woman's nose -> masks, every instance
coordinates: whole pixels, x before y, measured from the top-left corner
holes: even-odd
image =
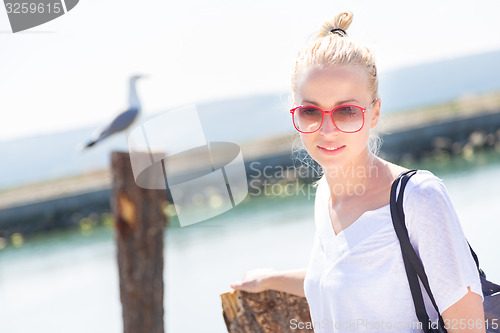
[[[323,123],[320,129],[320,133],[324,135],[334,134],[336,135],[340,133],[340,132],[335,125],[332,118],[331,113],[329,113],[324,115]]]

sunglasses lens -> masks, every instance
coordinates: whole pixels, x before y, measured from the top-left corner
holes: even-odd
[[[312,107],[301,107],[296,109],[294,113],[294,123],[298,130],[308,133],[317,131],[321,125],[322,121],[322,113],[319,109]]]
[[[337,109],[333,113],[332,117],[335,124],[340,131],[347,132],[354,132],[358,131],[362,128],[364,119],[363,112],[361,108],[353,106],[344,106],[346,107],[341,107]]]

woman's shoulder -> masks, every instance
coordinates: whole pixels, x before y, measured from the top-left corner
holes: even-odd
[[[418,207],[424,209],[431,206],[442,205],[451,206],[450,198],[444,183],[443,180],[430,171],[424,169],[420,169],[412,176],[408,182],[404,191],[403,204],[406,206]]]
[[[316,201],[320,200],[326,196],[327,197],[329,197],[330,194],[328,184],[325,175],[324,175],[315,183],[316,191]],[[327,199],[326,197],[325,200]]]
[[[405,189],[405,194],[410,192],[414,192],[414,194],[418,194],[422,195],[428,193],[433,192],[437,190],[441,191],[445,189],[444,186],[443,180],[430,171],[425,169],[419,169],[409,180]]]

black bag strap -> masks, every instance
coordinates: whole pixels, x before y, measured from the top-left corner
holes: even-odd
[[[410,242],[408,233],[406,227],[405,222],[405,218],[403,208],[403,197],[404,189],[411,176],[413,176],[416,172],[416,170],[411,170],[405,173],[402,178],[400,189],[396,203],[396,207],[398,212],[401,229],[405,232],[401,235],[405,238],[403,241],[404,245],[404,249],[406,256],[410,262],[413,266],[417,274],[420,278],[424,287],[428,293],[434,306],[436,310],[438,310],[437,305],[434,300],[430,289],[428,279],[425,273],[423,265],[421,261]],[[401,238],[400,241],[401,244]]]
[[[427,314],[418,278],[420,279],[439,317],[438,328],[438,332],[446,332],[443,320],[441,316],[436,302],[431,291],[427,276],[421,261],[410,242],[405,223],[405,218],[403,208],[403,197],[404,189],[409,180],[418,170],[410,170],[400,175],[393,183],[391,190],[390,205],[393,224],[400,243],[405,268],[415,308],[417,318],[421,322],[424,332],[437,332],[432,327],[430,320]],[[401,185],[396,199],[396,191],[399,184]]]
[[[471,254],[476,264],[477,269],[479,273],[480,277],[485,278],[487,277],[482,269],[480,269],[478,257],[472,248],[468,241],[467,241]]]

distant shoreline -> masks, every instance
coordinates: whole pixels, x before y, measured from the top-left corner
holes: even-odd
[[[442,125],[453,119],[469,119],[491,114],[500,114],[500,91],[476,96],[471,96],[447,103],[422,108],[412,109],[383,116],[378,131],[383,140],[385,145],[392,134],[401,133],[430,124]],[[30,202],[60,197],[72,192],[78,192],[82,193],[99,189],[109,188],[111,181],[111,176],[108,168],[100,169],[78,175],[13,187],[0,190],[0,210],[16,205],[21,202]],[[295,138],[293,134],[264,138],[241,144],[245,159],[254,161],[267,157],[290,154],[292,150],[292,145]],[[496,142],[500,141],[500,131],[496,137]],[[384,154],[384,148],[381,153]]]
[[[473,96],[448,103],[389,115],[383,120],[379,130],[383,143],[380,156],[389,160],[408,165],[423,158],[449,159],[453,155],[460,155],[466,158],[474,158],[474,151],[494,149],[500,153],[500,92],[477,96]],[[64,225],[64,221],[75,214],[85,215],[94,212],[109,212],[109,193],[111,185],[111,176],[108,168],[70,177],[0,190],[0,236],[24,230],[35,230],[56,225]],[[249,177],[249,165],[253,162],[258,162],[259,167],[274,166],[293,167],[297,161],[293,160],[292,147],[296,134],[264,138],[240,145]],[[190,165],[196,165],[196,156],[192,156],[193,162],[185,161]],[[32,225],[23,229],[22,225]],[[33,219],[38,221],[33,225]]]

